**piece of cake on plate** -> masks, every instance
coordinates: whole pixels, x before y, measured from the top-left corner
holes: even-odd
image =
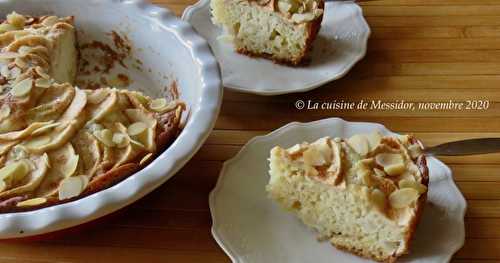
[[[155,99],[138,92],[123,89],[107,88],[84,90],[72,85],[76,77],[78,52],[73,17],[61,18],[54,16],[34,17],[21,15],[13,12],[0,25],[0,213],[26,211],[71,201],[104,189],[126,178],[145,165],[173,141],[181,129],[181,117],[186,105],[179,100]]]
[[[363,135],[356,135],[348,139],[332,138],[322,138],[312,143],[300,143],[288,149],[276,147],[271,150],[270,163],[270,178],[267,190],[270,197],[298,217],[308,226],[315,230],[321,240],[327,240],[339,248],[364,257],[385,262],[394,262],[399,256],[408,253],[410,243],[427,197],[428,171],[426,160],[419,142],[411,136],[384,137],[377,133]]]
[[[248,55],[269,58],[276,62],[293,65],[298,65],[304,62],[307,54],[320,29],[324,10],[324,0],[211,0],[211,7],[214,24],[221,25],[232,40],[237,52]]]

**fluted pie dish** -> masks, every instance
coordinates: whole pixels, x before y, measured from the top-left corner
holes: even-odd
[[[220,105],[221,91],[218,68],[205,42],[193,33],[188,25],[179,21],[164,10],[138,1],[123,3],[112,1],[102,1],[85,4],[74,1],[14,1],[1,3],[3,10],[15,11],[4,15],[0,28],[0,239],[40,234],[80,224],[114,211],[138,199],[171,177],[196,151],[212,127]],[[122,23],[132,23],[140,28],[156,26],[155,30],[166,36],[138,36],[131,33],[124,37],[130,44],[129,50],[136,49],[135,60],[163,73],[170,70],[170,88],[160,87],[166,84],[154,78],[152,68],[145,72],[130,72],[134,85],[78,86],[79,64],[82,42],[100,43],[93,26],[83,34],[78,30],[87,30],[85,18],[78,20],[90,8],[95,8],[102,12],[114,12],[116,8],[123,9]],[[150,43],[155,38],[161,38],[163,47],[169,45],[176,55],[167,53]],[[54,8],[46,15],[40,14],[37,5]],[[110,28],[116,46],[120,47],[126,45],[116,40],[115,28]],[[103,28],[116,25],[93,19],[92,25],[100,22]],[[124,70],[129,68],[125,58],[119,58]],[[159,54],[163,61],[150,60]],[[133,14],[138,20],[125,20]],[[64,13],[71,6],[72,13]],[[149,47],[149,54],[145,51],[144,46]]]

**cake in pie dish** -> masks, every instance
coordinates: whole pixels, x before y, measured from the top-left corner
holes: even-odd
[[[294,65],[302,64],[307,58],[307,54],[320,29],[324,10],[324,0],[211,0],[212,15],[214,23],[223,27],[226,35],[231,39],[237,52],[248,55],[269,58],[276,62]]]
[[[277,146],[270,151],[270,179],[266,188],[269,196],[287,210],[292,212],[306,225],[315,230],[320,240],[327,240],[336,247],[364,257],[383,262],[394,262],[400,256],[409,252],[409,246],[427,197],[428,171],[426,160],[419,142],[413,136],[404,136],[392,137],[374,133],[356,135],[348,139],[324,137],[312,143],[301,143],[287,149]]]
[[[0,25],[0,209],[1,213],[31,210],[66,202],[97,192],[133,174],[173,141],[181,129],[181,117],[186,105],[179,100],[153,99],[139,92],[109,88],[86,90],[73,86],[77,71],[78,54],[75,29],[72,17],[61,18],[53,16],[35,17],[21,15],[13,12]]]

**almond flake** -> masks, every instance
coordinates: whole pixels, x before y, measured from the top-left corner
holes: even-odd
[[[141,134],[146,131],[148,127],[147,126],[145,123],[141,122],[135,122],[128,127],[127,132],[130,136],[137,136]]]
[[[416,190],[420,194],[424,193],[427,191],[427,187],[424,185],[414,180],[408,179],[402,179],[404,180],[400,180],[398,184],[400,189],[407,188],[412,188]]]
[[[370,151],[368,141],[366,137],[366,136],[358,134],[359,135],[355,135],[348,139],[347,142],[351,148],[352,147],[359,155],[364,156]]]
[[[35,86],[41,88],[50,88],[52,86],[52,82],[49,80],[44,78],[40,78],[35,81]]]
[[[58,192],[59,200],[64,200],[79,196],[84,190],[88,184],[88,179],[84,176],[76,176],[74,177],[70,177],[63,180],[61,182],[59,186]]]
[[[45,198],[35,198],[27,200],[17,203],[16,207],[22,207],[35,206],[43,204],[47,202],[47,199]]]
[[[116,145],[118,148],[122,148],[126,147],[130,144],[130,140],[129,140],[128,136],[122,133],[114,133],[113,136],[112,140]]]
[[[418,191],[412,188],[404,188],[395,191],[390,194],[389,199],[390,203],[393,208],[399,209],[404,208],[409,206],[415,201],[418,199],[419,195]]]
[[[12,88],[11,93],[16,97],[23,97],[29,94],[32,88],[33,84],[33,80],[30,78],[23,80],[18,83]]]
[[[160,112],[167,106],[167,102],[165,98],[160,98],[158,99],[152,100],[149,106],[151,110],[155,111]]]
[[[113,133],[111,130],[107,129],[102,129],[104,130],[99,130],[94,132],[94,136],[105,145],[109,147],[114,147],[115,145],[113,141]]]
[[[150,160],[153,155],[153,153],[148,153],[150,154],[145,155],[141,160],[139,163],[139,165],[142,165]]]
[[[401,154],[389,153],[381,153],[377,155],[376,154],[375,159],[376,163],[384,168],[384,171],[390,176],[394,176],[402,174],[406,169],[405,165],[404,160]]]

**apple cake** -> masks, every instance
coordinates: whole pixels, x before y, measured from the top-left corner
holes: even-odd
[[[180,100],[154,99],[139,92],[112,88],[85,90],[72,85],[77,73],[77,60],[76,35],[72,17],[61,18],[53,16],[35,17],[21,15],[13,12],[0,25],[0,213],[31,210],[70,201],[103,189],[131,175],[174,140],[181,128],[180,122],[185,106]]]
[[[215,24],[222,26],[234,45],[237,52],[252,56],[257,56],[271,59],[276,62],[293,65],[302,64],[305,60],[319,31],[323,17],[324,5],[324,0],[211,0],[212,17]]]
[[[336,247],[364,257],[383,262],[394,262],[399,256],[408,253],[410,243],[427,197],[428,171],[426,160],[419,142],[412,136],[391,137],[373,133],[356,135],[348,139],[324,137],[312,143],[301,143],[287,149],[278,146],[272,149],[270,155],[270,179],[266,188],[269,196],[287,210],[295,214],[303,223],[316,231],[320,240],[327,240]]]

